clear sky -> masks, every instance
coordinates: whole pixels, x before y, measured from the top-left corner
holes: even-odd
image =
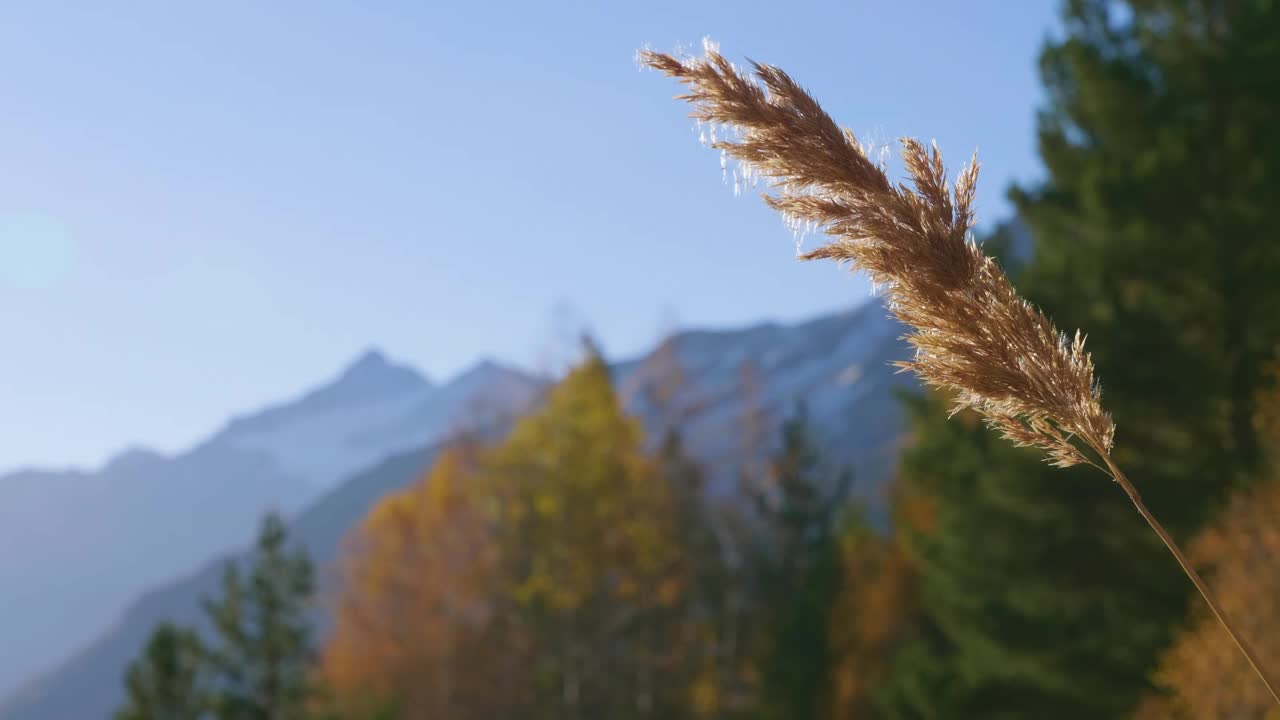
[[[811,89],[843,125],[882,142],[907,133],[937,140],[955,167],[977,148],[984,162],[979,211],[987,223],[1009,212],[1003,195],[1010,181],[1037,177],[1033,115],[1040,98],[1035,55],[1057,16],[1051,0],[844,0],[840,2],[364,2],[85,2],[4,4],[0,11],[0,401],[0,465],[95,465],[128,444],[178,451],[216,429],[229,416],[311,387],[372,345],[443,380],[484,355],[537,369],[567,322],[585,322],[616,357],[643,350],[669,324],[716,327],[809,317],[862,302],[868,289],[832,266],[796,264],[791,234],[749,192],[738,198],[722,183],[716,153],[700,148],[672,82],[634,65],[635,48],[674,49],[712,35],[728,55],[780,64]]]

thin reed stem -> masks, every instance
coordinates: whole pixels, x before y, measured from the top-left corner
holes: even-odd
[[[1146,506],[1136,488],[1115,463],[1109,453],[1090,440],[1085,441],[1099,454],[1107,467],[1107,472],[1124,490],[1138,511],[1160,538],[1193,583],[1210,609],[1243,654],[1275,700],[1280,705],[1279,683],[1269,676],[1247,640],[1237,631],[1220,607],[1206,584],[1175,542]]]

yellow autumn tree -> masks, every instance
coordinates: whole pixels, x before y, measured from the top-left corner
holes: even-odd
[[[517,670],[522,661],[518,636],[503,622],[490,591],[498,557],[487,509],[475,486],[483,467],[480,449],[462,444],[444,451],[428,474],[415,485],[378,503],[347,541],[333,631],[322,657],[323,672],[341,707],[349,711],[363,710],[365,705],[393,703],[401,719],[501,718],[507,715],[519,699]],[[501,683],[503,693],[492,692]]]
[[[639,421],[625,414],[611,382],[609,369],[599,354],[590,348],[584,361],[551,390],[542,406],[517,424],[491,457],[485,480],[496,502],[502,578],[507,596],[532,635],[541,686],[533,717],[577,718],[666,716],[663,708],[679,700],[667,696],[680,686],[666,676],[673,663],[667,624],[662,620],[684,592],[686,575],[674,523],[675,505],[655,458],[646,453]]]
[[[660,457],[647,451],[639,422],[624,412],[599,353],[591,353],[548,392],[540,406],[516,422],[505,439],[492,448],[462,447],[445,452],[421,483],[378,504],[349,541],[334,631],[325,651],[325,675],[337,695],[353,704],[394,700],[400,718],[519,718],[676,717],[688,703],[681,642],[687,636],[679,613],[691,574],[679,527],[680,511]]]

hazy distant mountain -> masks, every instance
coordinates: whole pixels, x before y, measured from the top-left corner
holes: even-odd
[[[0,683],[8,689],[82,645],[86,640],[104,631],[132,597],[215,552],[242,541],[254,526],[254,515],[269,506],[295,507],[308,493],[302,480],[286,474],[265,454],[233,451],[219,446],[206,446],[172,459],[134,450],[93,473],[24,471],[0,478],[0,609]]]
[[[0,476],[0,662],[0,693],[6,693],[108,630],[134,597],[251,538],[260,515],[270,507],[292,513],[344,478],[391,455],[438,440],[457,425],[517,411],[529,402],[541,383],[527,375],[486,362],[444,385],[434,385],[410,368],[391,364],[378,352],[368,352],[330,382],[300,398],[230,422],[221,432],[189,451],[170,458],[140,448],[124,452],[96,472],[27,470]]]
[[[123,700],[122,680],[125,667],[137,654],[157,622],[166,619],[202,627],[205,619],[199,608],[199,598],[217,593],[225,558],[205,564],[193,574],[140,597],[111,630],[55,670],[13,694],[0,709],[0,716],[7,720],[23,718],[44,720],[108,718]],[[291,524],[292,536],[326,567],[336,556],[338,538],[359,520],[378,498],[409,483],[428,463],[432,452],[423,450],[396,456],[365,472],[359,474],[295,517]],[[256,529],[258,517],[249,518]],[[252,538],[252,530],[243,537]]]
[[[680,378],[675,411],[682,417],[691,450],[718,471],[722,486],[738,456],[743,413],[756,404],[777,421],[803,399],[835,458],[853,464],[858,473],[857,491],[875,501],[884,483],[902,423],[893,391],[910,381],[887,364],[906,355],[899,325],[886,318],[880,303],[870,302],[863,308],[796,325],[767,324],[736,331],[695,331],[680,333],[649,354],[615,366],[615,379],[627,405],[653,428],[670,409],[661,409],[650,391],[676,375]],[[489,388],[479,402],[441,401],[441,407],[467,408],[483,416],[496,397],[535,393],[535,382],[486,363],[474,372],[432,391],[402,375],[396,380],[368,381],[369,392],[405,411],[383,421],[362,423],[361,433],[335,432],[334,408],[345,407],[346,417],[375,415],[372,410],[356,411],[329,388],[311,394],[297,403],[232,423],[219,442],[243,449],[272,448],[278,462],[299,474],[347,463],[353,447],[389,450],[409,441],[414,427],[446,427],[448,412],[401,399],[403,395],[478,397],[458,387]],[[121,678],[126,662],[137,654],[154,625],[163,619],[197,623],[199,597],[216,589],[222,559],[183,579],[147,594],[133,604],[113,630],[54,671],[15,694],[0,709],[0,720],[39,720],[105,717],[122,699]],[[342,537],[379,497],[416,479],[430,462],[432,444],[419,438],[418,447],[353,476],[294,517],[293,531],[323,569],[332,567]],[[258,516],[248,512],[237,521],[242,543],[248,543]],[[375,357],[361,361],[348,372],[358,377],[381,362]],[[311,446],[334,440],[345,441],[339,449]]]
[[[912,376],[897,373],[889,362],[909,357],[901,326],[887,316],[880,303],[870,301],[860,308],[794,325],[765,324],[733,332],[695,331],[674,335],[653,353],[617,366],[614,377],[629,408],[655,427],[660,413],[651,400],[653,387],[669,380],[673,365],[681,378],[675,412],[680,418],[687,446],[712,469],[723,487],[743,452],[745,416],[756,406],[773,428],[802,401],[832,460],[850,465],[855,472],[855,489],[876,505],[881,499],[879,492],[892,461],[901,426],[895,388],[914,387]]]
[[[459,425],[488,424],[494,416],[506,416],[526,405],[541,384],[536,378],[485,360],[446,384],[435,386],[411,368],[392,364],[378,351],[369,351],[353,363],[336,380],[294,401],[234,420],[209,442],[219,446],[268,454],[286,473],[303,478],[312,488],[322,489],[390,455],[441,437]]]

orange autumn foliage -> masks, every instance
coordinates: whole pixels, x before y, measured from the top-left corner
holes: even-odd
[[[1201,533],[1192,547],[1193,560],[1209,572],[1209,582],[1223,595],[1224,610],[1236,617],[1250,636],[1259,638],[1254,647],[1265,663],[1280,663],[1280,565],[1280,392],[1265,392],[1259,398],[1253,420],[1267,450],[1268,480],[1234,498],[1214,526]],[[1245,662],[1233,654],[1231,645],[1214,636],[1213,620],[1202,606],[1196,607],[1191,623],[1163,655],[1154,679],[1167,693],[1147,695],[1134,713],[1134,720],[1192,720],[1205,719],[1280,720],[1280,712]],[[1280,387],[1280,363],[1271,370],[1275,383]]]
[[[1254,649],[1264,664],[1272,666],[1280,665],[1280,481],[1270,480],[1234,498],[1215,525],[1204,531],[1194,542],[1191,550],[1194,561],[1204,568],[1225,609],[1248,637],[1255,638]],[[1249,665],[1203,606],[1195,611],[1192,622],[1163,657],[1155,679],[1171,692],[1168,698],[1148,698],[1137,716],[1146,720],[1274,720],[1280,717],[1272,698]]]
[[[334,630],[323,655],[323,672],[337,696],[349,706],[361,700],[373,702],[394,701],[405,719],[501,716],[504,694],[514,695],[516,689],[504,683],[504,693],[492,693],[511,663],[518,661],[518,641],[509,635],[500,651],[493,645],[502,625],[496,622],[487,592],[497,558],[489,521],[471,487],[478,464],[476,448],[456,447],[444,451],[428,475],[413,486],[379,503],[348,541]]]
[[[334,629],[324,657],[325,675],[342,709],[393,702],[401,719],[597,717],[637,708],[663,714],[685,692],[678,676],[678,613],[688,577],[676,531],[674,498],[656,459],[648,454],[639,421],[623,412],[604,362],[594,353],[548,392],[542,404],[513,425],[506,438],[492,447],[458,446],[443,453],[424,480],[378,504],[350,539]]]
[[[899,543],[892,538],[881,537],[865,526],[856,525],[843,532],[840,550],[843,578],[840,592],[832,609],[829,634],[832,663],[831,720],[858,720],[872,716],[871,697],[877,683],[883,679],[893,647],[912,618],[914,577],[909,560]]]

